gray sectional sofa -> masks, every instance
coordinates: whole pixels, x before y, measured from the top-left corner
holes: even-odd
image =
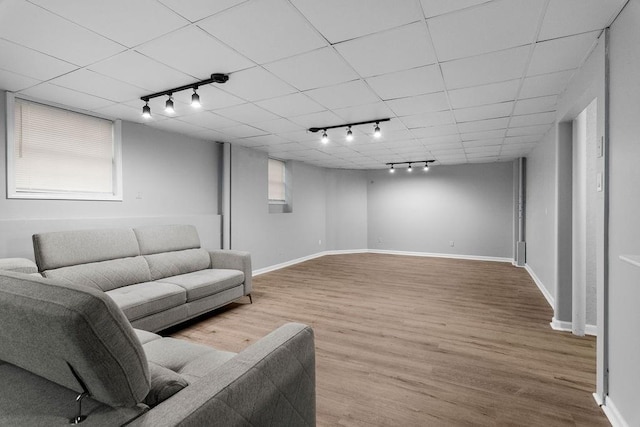
[[[306,426],[315,426],[315,364],[313,331],[305,325],[288,323],[237,354],[216,350],[210,347],[171,338],[162,338],[154,333],[133,329],[120,308],[102,290],[70,281],[71,273],[64,275],[65,280],[43,278],[36,275],[0,271],[0,425],[49,426],[68,425],[71,419],[83,420],[81,425],[90,426]],[[76,259],[104,258],[106,251],[89,251],[76,254]],[[54,259],[45,257],[44,266],[54,267]],[[72,243],[57,239],[68,246]]]
[[[200,240],[195,227],[188,225],[167,225],[122,229],[88,230],[42,233],[33,235],[34,253],[39,272],[45,277],[87,286],[104,292],[112,298],[134,327],[154,332],[161,330],[219,307],[244,296],[251,298],[252,279],[250,254],[246,252],[223,250],[208,251],[200,247]]]

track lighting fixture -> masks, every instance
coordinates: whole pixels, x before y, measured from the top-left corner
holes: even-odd
[[[165,106],[165,112],[171,114],[175,113],[174,107],[174,103],[171,95],[169,95],[169,99],[166,101]]]
[[[143,118],[147,119],[151,118],[151,110],[147,102],[143,107],[143,111],[142,116]]]
[[[193,88],[194,93],[192,94],[191,101],[191,106],[194,108],[201,108],[200,98],[196,91],[197,88]]]
[[[201,108],[200,98],[197,93],[197,89],[202,86],[214,83],[222,84],[228,81],[229,77],[227,74],[217,73],[213,73],[209,79],[202,80],[198,82],[182,86],[148,95],[141,97],[140,99],[145,102],[142,114],[144,118],[151,118],[151,111],[148,103],[150,99],[163,96],[169,96],[169,98],[166,102],[165,107],[165,112],[172,114],[175,112],[174,106],[174,102],[172,97],[173,93],[189,89],[193,89],[193,93],[191,99],[191,106],[194,108]]]
[[[376,127],[375,125],[373,136],[376,138],[380,138],[381,136],[381,131],[379,126],[379,122],[376,122]]]
[[[324,144],[328,142],[327,129],[344,128],[348,128],[346,138],[349,142],[353,140],[353,133],[351,129],[352,126],[355,126],[375,123],[374,134],[373,134],[375,138],[379,138],[381,134],[379,123],[383,122],[390,121],[390,118],[382,118],[384,119],[379,119],[361,122],[349,123],[338,125],[322,127],[313,127],[308,129],[309,132],[316,132],[323,131],[321,140]]]
[[[400,165],[404,164],[408,164],[407,171],[408,172],[412,172],[413,169],[412,166],[413,163],[423,163],[425,164],[423,169],[425,172],[429,170],[429,163],[432,163],[436,160],[424,160],[422,161],[415,161],[393,162],[387,163],[385,164],[390,166],[389,172],[392,173],[396,172],[395,171],[394,166],[400,164]]]

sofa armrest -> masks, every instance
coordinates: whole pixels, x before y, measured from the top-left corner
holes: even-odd
[[[5,271],[9,271],[29,274],[33,274],[38,273],[38,269],[36,264],[32,261],[28,259],[24,258],[4,258],[0,260],[0,270]]]
[[[213,250],[209,252],[211,260],[211,268],[232,269],[243,271],[245,277],[244,286],[244,294],[247,295],[251,293],[252,289],[252,275],[251,256],[249,252],[232,250]]]
[[[294,425],[299,426],[315,426],[315,354],[313,329],[303,324],[287,323],[261,339],[215,370],[201,378],[132,422],[131,426],[198,426],[220,424],[227,426]]]

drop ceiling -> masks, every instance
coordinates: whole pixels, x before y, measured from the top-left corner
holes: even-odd
[[[329,168],[380,169],[388,162],[434,159],[437,165],[505,161],[528,154],[552,126],[558,101],[574,74],[591,52],[602,32],[621,10],[627,0],[218,0],[110,0],[0,0],[0,89],[106,116],[203,139],[253,148],[282,159],[291,159]],[[191,91],[175,93],[176,114],[164,113],[164,97],[151,100],[152,119],[141,118],[142,96],[208,78],[213,73],[229,73],[229,82],[199,88],[203,109],[195,110],[189,106]],[[390,117],[382,126],[383,138],[373,139],[373,124],[354,127],[354,141],[345,141],[346,129],[329,130],[330,143],[322,145],[319,135],[305,129]]]

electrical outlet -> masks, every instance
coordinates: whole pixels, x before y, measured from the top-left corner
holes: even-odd
[[[598,172],[596,176],[596,188],[597,192],[602,192],[603,190],[603,179],[602,173]]]
[[[136,199],[141,199],[143,198],[142,193],[143,192],[138,192],[136,196]]]
[[[318,245],[321,245],[322,244],[322,240],[320,240],[322,239],[318,240]]]
[[[452,239],[449,243],[450,247],[454,247],[455,245],[455,243]]]

